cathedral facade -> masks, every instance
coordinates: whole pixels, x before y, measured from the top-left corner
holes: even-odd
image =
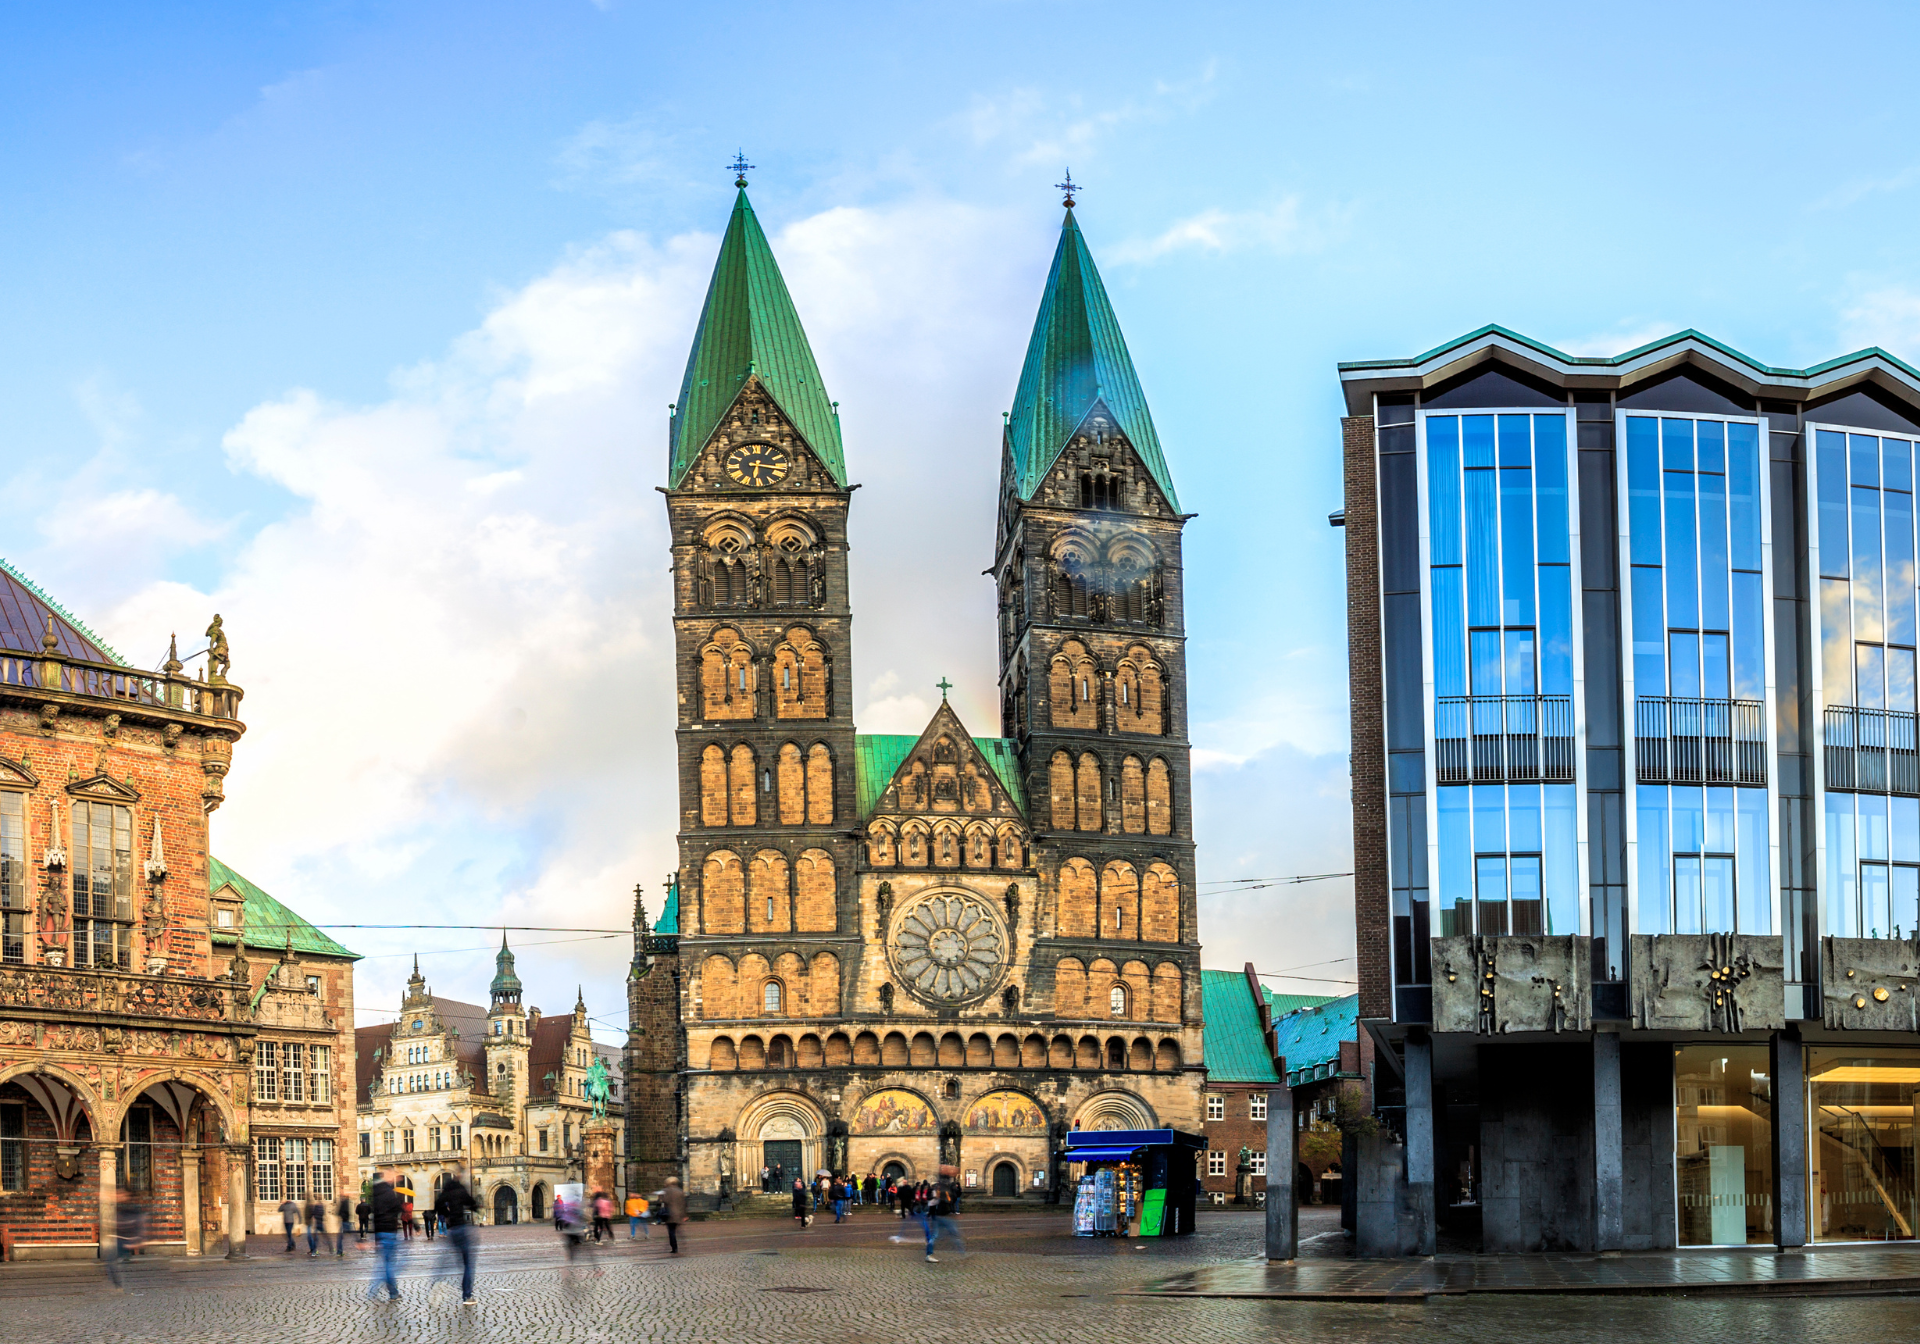
[[[639,915],[630,996],[630,1184],[682,1173],[695,1194],[754,1187],[764,1167],[792,1176],[824,1169],[928,1178],[949,1162],[980,1192],[1035,1197],[1059,1190],[1066,1174],[1054,1156],[1071,1128],[1201,1128],[1201,1013],[1186,724],[1180,509],[1144,396],[1070,203],[1003,438],[999,518],[992,549],[1003,722],[995,736],[975,736],[945,701],[919,736],[858,734],[853,719],[853,615],[847,561],[851,484],[836,412],[742,180],[674,411],[668,483],[678,664],[679,860],[667,914],[651,929]]]

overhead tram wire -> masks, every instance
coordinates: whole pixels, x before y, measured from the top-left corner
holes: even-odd
[[[1346,872],[1293,876],[1278,878],[1252,878],[1218,879],[1201,882],[1198,886],[1217,888],[1204,894],[1219,895],[1242,891],[1252,891],[1278,886],[1289,886],[1354,877],[1354,872]]]

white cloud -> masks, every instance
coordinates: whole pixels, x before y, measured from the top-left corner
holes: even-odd
[[[1110,250],[1115,263],[1147,263],[1177,252],[1224,253],[1259,249],[1287,256],[1322,249],[1344,232],[1352,211],[1346,207],[1332,206],[1308,209],[1296,194],[1263,209],[1233,212],[1211,208],[1177,221],[1152,238],[1125,240]]]
[[[1903,286],[1894,285],[1868,291],[1859,295],[1839,316],[1842,346],[1849,351],[1870,346],[1878,346],[1910,362],[1920,358],[1920,292]]]
[[[995,98],[978,97],[960,121],[977,146],[1006,145],[1011,155],[1010,167],[1063,169],[1076,162],[1088,162],[1114,134],[1133,124],[1160,120],[1174,114],[1193,111],[1211,98],[1219,64],[1208,60],[1191,78],[1155,80],[1146,95],[1091,107],[1080,95],[1058,96],[1030,87],[1011,90]]]

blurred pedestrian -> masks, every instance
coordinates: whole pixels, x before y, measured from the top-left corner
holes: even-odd
[[[665,1222],[667,1226],[670,1252],[676,1255],[679,1251],[678,1238],[679,1228],[687,1221],[687,1201],[678,1176],[667,1178],[662,1201]]]
[[[651,1229],[648,1223],[649,1201],[635,1191],[628,1196],[625,1206],[625,1212],[630,1224],[630,1240],[639,1238],[644,1230],[646,1239],[651,1240]]]
[[[863,1202],[870,1205],[878,1204],[879,1181],[876,1173],[870,1171],[865,1179],[863,1193]]]
[[[292,1253],[295,1249],[295,1233],[299,1222],[300,1206],[289,1196],[279,1205],[279,1211],[283,1219],[283,1228],[285,1236],[284,1253]]]
[[[611,1197],[602,1189],[595,1191],[592,1197],[592,1233],[595,1244],[600,1244],[603,1238],[608,1241],[612,1241],[611,1220],[613,1208]]]
[[[365,1193],[355,1206],[355,1215],[357,1219],[357,1242],[364,1242],[366,1236],[370,1229],[371,1205]]]
[[[381,1168],[370,1193],[370,1219],[376,1242],[376,1268],[373,1281],[369,1288],[368,1297],[377,1300],[379,1287],[384,1283],[392,1302],[402,1300],[395,1275],[395,1259],[403,1221],[406,1216],[406,1205],[394,1187],[394,1169],[390,1166]]]
[[[553,1209],[555,1226],[561,1237],[566,1256],[566,1267],[569,1275],[585,1235],[584,1213],[578,1201],[568,1199],[562,1195],[556,1194]]]
[[[309,1195],[304,1207],[303,1216],[306,1226],[306,1236],[309,1249],[309,1258],[315,1257],[325,1231],[326,1207],[316,1193]]]
[[[843,1222],[847,1215],[847,1186],[844,1178],[835,1177],[830,1188],[835,1224]]]
[[[143,1202],[129,1190],[118,1187],[115,1192],[114,1224],[106,1250],[106,1266],[111,1285],[116,1290],[124,1290],[121,1274],[121,1265],[140,1247],[145,1237],[145,1208]]]
[[[336,1208],[337,1230],[335,1237],[335,1254],[336,1258],[344,1256],[344,1243],[345,1235],[354,1220],[354,1203],[343,1190],[338,1197]]]
[[[474,1305],[474,1276],[475,1258],[471,1217],[477,1206],[466,1184],[466,1170],[463,1163],[456,1163],[452,1171],[445,1176],[433,1213],[445,1230],[450,1249],[459,1259],[461,1267],[461,1305]]]
[[[965,1255],[964,1240],[954,1219],[958,1193],[955,1167],[941,1166],[938,1179],[930,1189],[923,1220],[926,1237],[926,1259],[928,1263],[938,1263],[934,1253],[936,1241],[941,1236],[947,1237],[950,1243],[957,1245],[959,1254]]]
[[[403,1209],[401,1229],[404,1239],[411,1240],[415,1232],[415,1190],[410,1176],[402,1174],[395,1186],[395,1191],[402,1201]]]

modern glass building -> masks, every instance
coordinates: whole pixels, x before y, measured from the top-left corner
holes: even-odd
[[[1915,446],[1920,445],[1920,373],[1876,349],[1803,370],[1770,367],[1690,330],[1612,359],[1576,358],[1492,326],[1411,359],[1342,364],[1351,668],[1356,885],[1362,1016],[1381,1050],[1377,1094],[1394,1135],[1401,1187],[1359,1195],[1360,1244],[1378,1254],[1425,1250],[1444,1227],[1493,1251],[1910,1240],[1920,1233],[1915,1097],[1920,1097],[1920,743],[1917,739]]]

